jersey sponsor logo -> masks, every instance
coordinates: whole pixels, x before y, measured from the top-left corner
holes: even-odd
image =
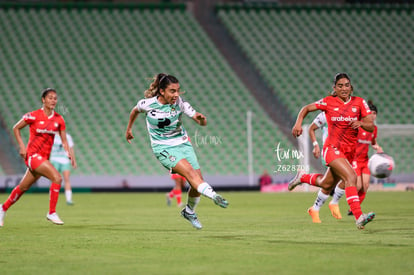
[[[38,133],[45,134],[43,133],[50,134],[58,134],[58,131],[49,130],[45,129],[36,129],[37,134]]]
[[[359,118],[355,117],[348,116],[346,117],[340,116],[338,117],[331,117],[331,121],[339,121],[337,122],[346,121],[355,121]]]
[[[366,140],[358,139],[358,143],[367,144],[371,144],[371,141]]]
[[[171,120],[167,118],[158,118],[158,124],[157,126],[162,129],[163,128],[166,126],[170,125],[171,124]]]

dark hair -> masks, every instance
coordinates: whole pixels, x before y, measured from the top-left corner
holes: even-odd
[[[53,88],[47,88],[43,90],[41,94],[41,97],[44,98],[51,92],[55,92],[56,94],[56,90]]]
[[[371,111],[375,111],[378,115],[378,111],[377,108],[370,99],[369,101],[368,99],[368,105]]]
[[[334,78],[334,85],[336,85],[339,80],[343,78],[345,78],[349,80],[351,83],[351,80],[347,73],[337,73]]]
[[[145,98],[148,98],[160,95],[160,90],[163,89],[167,88],[171,83],[179,83],[178,79],[174,76],[163,73],[160,73],[153,77],[153,81],[150,85],[149,89],[147,89],[144,93]]]

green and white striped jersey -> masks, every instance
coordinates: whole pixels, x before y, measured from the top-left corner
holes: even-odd
[[[136,105],[139,112],[146,114],[146,119],[147,129],[153,146],[155,144],[170,145],[172,146],[181,144],[188,141],[188,135],[182,124],[181,119],[182,113],[183,113],[192,118],[196,113],[189,103],[184,101],[179,97],[175,104],[161,104],[156,97],[140,99]]]
[[[313,120],[313,122],[317,127],[321,129],[323,134],[322,133],[323,144],[324,144],[326,139],[328,135],[328,125],[326,119],[325,113],[324,112],[320,112],[317,117]]]
[[[61,138],[59,134],[55,134],[54,141],[50,157],[50,161],[53,161],[64,164],[70,163],[70,160],[68,156],[66,151],[64,149]],[[72,138],[70,134],[66,133],[67,140],[69,148],[70,148],[74,147],[74,143]]]

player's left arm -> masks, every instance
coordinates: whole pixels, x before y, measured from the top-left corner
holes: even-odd
[[[360,127],[366,131],[371,132],[373,132],[375,128],[373,116],[372,114],[368,114],[360,120],[355,120],[350,122],[350,126],[354,129],[356,129]]]
[[[191,118],[197,123],[202,126],[206,126],[207,124],[207,119],[202,113],[196,112],[194,116]]]
[[[350,122],[350,126],[354,129],[356,129],[360,127],[366,131],[373,133],[375,129],[374,118],[370,110],[368,105],[364,99],[360,98],[360,102],[359,100],[361,111],[361,120],[357,120],[353,121]]]

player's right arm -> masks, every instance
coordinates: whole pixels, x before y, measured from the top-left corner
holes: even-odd
[[[132,133],[132,127],[137,117],[138,117],[139,111],[137,106],[134,106],[131,111],[130,114],[128,123],[125,136],[128,143],[132,143],[131,142],[130,140],[134,138],[133,134]]]
[[[309,128],[309,135],[312,142],[313,148],[313,154],[315,158],[319,158],[320,156],[320,148],[316,138],[315,131],[318,129],[322,129],[326,123],[326,118],[324,112],[320,112],[313,121]]]
[[[312,123],[309,128],[309,135],[313,145],[313,151],[312,151],[315,158],[319,158],[320,154],[320,148],[316,138],[315,131],[320,128],[314,123]]]
[[[26,147],[23,141],[20,130],[22,129],[28,125],[28,124],[23,118],[17,122],[13,127],[13,132],[16,140],[19,146],[19,153],[22,158],[25,159],[27,154]]]
[[[297,117],[296,123],[292,129],[292,134],[295,138],[296,137],[300,136],[303,132],[302,126],[303,120],[307,115],[310,111],[311,112],[318,110],[318,109],[315,103],[311,103],[303,107],[302,108],[299,113]]]

